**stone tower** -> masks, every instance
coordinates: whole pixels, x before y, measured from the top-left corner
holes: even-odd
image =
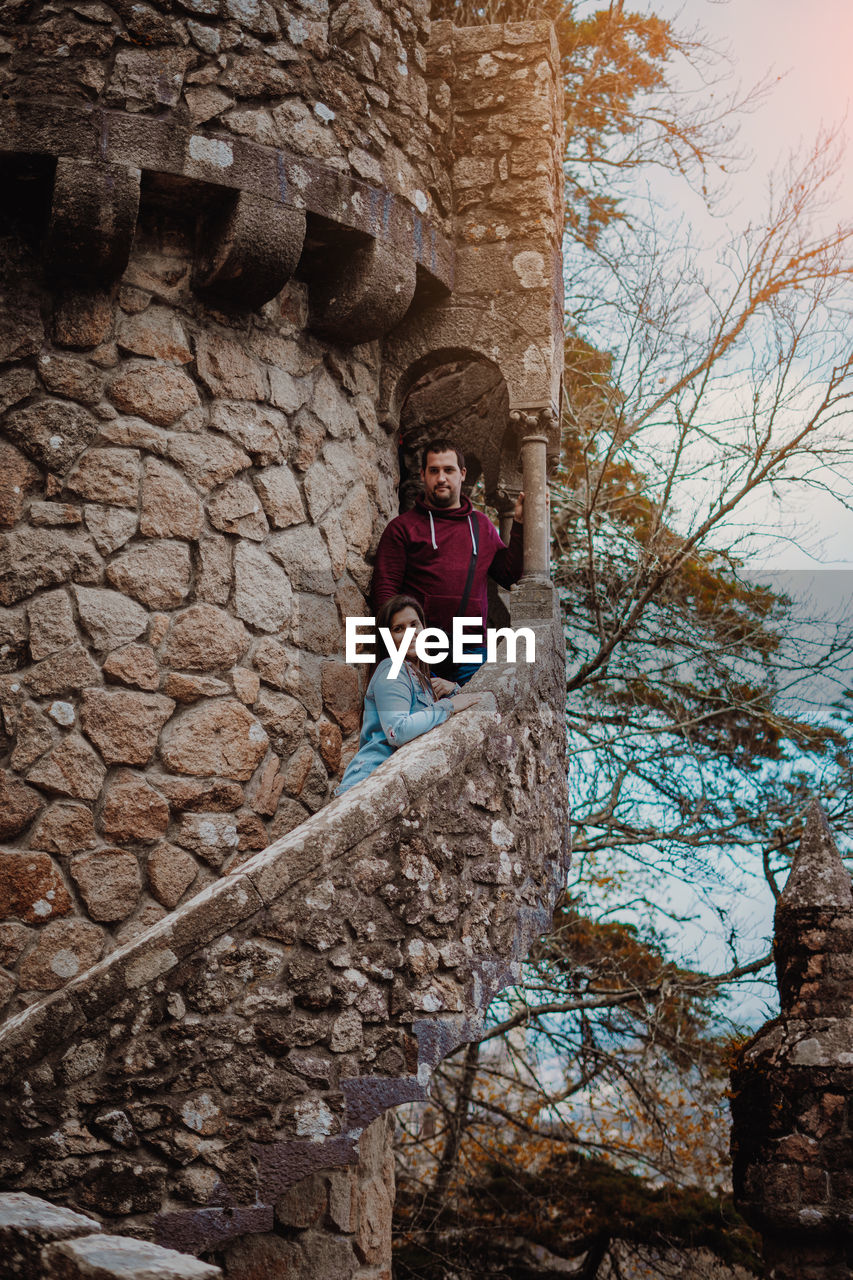
[[[741,1211],[763,1236],[767,1273],[771,1280],[847,1280],[853,1273],[853,1183],[851,1179],[850,1130],[853,1087],[853,897],[850,874],[843,865],[821,809],[815,804],[810,811],[804,836],[776,911],[775,931],[776,967],[781,1005],[781,1016],[762,1030],[742,1049],[732,1076],[733,1159],[736,1200]]]
[[[6,1103],[1,1182],[110,1219],[114,1226],[219,1260],[235,1278],[275,1257],[301,1275],[384,1273],[390,1200],[384,1111],[423,1092],[440,1056],[476,1032],[484,1010],[545,926],[565,867],[561,644],[547,572],[547,468],[557,449],[562,354],[562,115],[559,55],[548,24],[431,30],[423,0],[156,0],[10,0],[0,11],[0,455],[0,1002],[0,1051]],[[344,618],[366,612],[374,546],[396,503],[408,395],[443,367],[485,370],[490,406],[466,439],[490,502],[504,512],[525,485],[525,575],[509,606],[539,637],[536,669],[506,666],[479,677],[493,701],[396,756],[378,782],[326,806],[357,733],[362,689],[343,657]]]

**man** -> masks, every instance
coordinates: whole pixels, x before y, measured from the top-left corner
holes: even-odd
[[[486,577],[490,576],[506,589],[519,580],[523,565],[523,493],[516,503],[509,545],[505,546],[489,517],[475,510],[461,489],[466,476],[464,454],[451,442],[440,438],[425,445],[421,457],[421,478],[424,488],[413,509],[392,519],[383,533],[376,554],[372,595],[375,609],[400,592],[415,597],[423,606],[428,626],[439,627],[451,638],[454,617],[480,617],[485,629],[488,603]],[[458,666],[449,659],[433,669],[436,675],[465,683],[475,672],[485,657],[485,646],[467,645],[470,660]]]

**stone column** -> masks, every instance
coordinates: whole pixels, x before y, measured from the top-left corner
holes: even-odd
[[[524,435],[522,442],[522,464],[524,481],[525,505],[524,540],[524,577],[529,578],[549,578],[548,547],[548,504],[546,458],[547,437],[540,434]]]
[[[775,957],[782,1014],[743,1046],[732,1073],[732,1140],[734,1195],[740,1211],[763,1236],[768,1280],[849,1280],[853,1273],[853,1163],[850,1136],[853,1094],[853,893],[850,876],[839,855],[822,811],[815,803],[809,813],[805,833],[775,915]]]
[[[516,621],[522,618],[550,617],[553,610],[553,589],[550,579],[550,543],[547,468],[547,456],[550,436],[547,431],[547,422],[551,417],[550,411],[535,410],[529,411],[515,410],[509,416],[516,425],[520,444],[524,495],[524,563],[522,579],[512,592],[512,617]]]

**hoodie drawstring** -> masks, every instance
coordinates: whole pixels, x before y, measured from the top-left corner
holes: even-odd
[[[477,556],[478,548],[470,513],[467,518],[474,556]],[[434,550],[438,550],[436,538],[434,521],[432,511],[427,512],[429,516],[431,535],[431,545]]]

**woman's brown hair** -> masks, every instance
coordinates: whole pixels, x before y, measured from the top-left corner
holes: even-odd
[[[414,610],[422,627],[426,626],[423,606],[413,597],[402,593],[392,597],[381,606],[376,617],[377,639],[376,656],[373,668],[370,673],[371,677],[379,663],[385,655],[380,653],[380,645],[379,628],[390,629],[395,615],[407,607]],[[410,658],[406,657],[405,662],[415,672],[423,689],[431,694],[433,694],[429,668],[419,657]]]

